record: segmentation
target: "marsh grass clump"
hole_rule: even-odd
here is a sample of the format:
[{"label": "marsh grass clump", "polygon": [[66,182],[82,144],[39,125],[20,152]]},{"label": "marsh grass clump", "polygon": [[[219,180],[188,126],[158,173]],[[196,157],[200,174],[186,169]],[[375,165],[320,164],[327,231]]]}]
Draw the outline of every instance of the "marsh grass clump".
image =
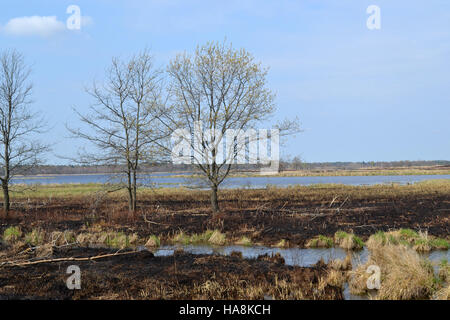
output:
[{"label": "marsh grass clump", "polygon": [[450,300],[450,284],[445,287],[444,287],[437,291],[433,297],[433,299],[438,300]]},{"label": "marsh grass clump", "polygon": [[210,238],[213,236],[215,231],[209,229],[204,232],[199,234],[193,234],[190,236],[185,233],[181,231],[174,235],[173,239],[172,237],[172,242],[185,245],[194,244],[204,244],[209,243]]},{"label": "marsh grass clump", "polygon": [[94,245],[105,245],[112,248],[117,248],[122,249],[127,248],[137,243],[139,239],[137,234],[128,235],[123,232],[115,232],[111,231],[107,232],[103,231],[101,232],[94,232],[96,233],[88,232],[81,233],[74,239],[81,245],[91,246]]},{"label": "marsh grass clump", "polygon": [[108,246],[114,248],[118,248],[123,249],[129,247],[130,245],[128,236],[124,233],[122,232],[118,232],[116,233],[110,233],[108,234],[104,243]]},{"label": "marsh grass clump", "polygon": [[334,243],[340,247],[347,250],[359,250],[363,248],[364,247],[364,243],[361,238],[360,238],[352,233],[347,233],[343,231],[337,231],[334,236]]},{"label": "marsh grass clump", "polygon": [[387,238],[386,234],[382,231],[379,231],[374,234],[370,236],[366,243],[366,244],[369,249],[374,248],[385,245],[387,242]]},{"label": "marsh grass clump", "polygon": [[25,242],[30,245],[35,246],[37,246],[43,244],[45,241],[46,234],[44,230],[40,228],[35,228],[37,229],[34,229],[30,232],[25,235]]},{"label": "marsh grass clump", "polygon": [[58,231],[53,231],[50,235],[50,240],[52,244],[56,246],[60,246],[75,243],[76,241],[76,237],[74,232],[69,230],[65,230],[64,232]]},{"label": "marsh grass clump", "polygon": [[211,230],[206,230],[206,231],[200,234],[193,234],[190,238],[190,243],[195,244],[207,243],[213,234],[215,232]]},{"label": "marsh grass clump", "polygon": [[415,250],[421,252],[428,252],[432,250],[448,250],[450,247],[450,243],[445,239],[435,237],[431,236],[426,232],[421,231],[417,232],[411,229],[402,229],[398,230],[386,232],[379,231],[373,235],[369,237],[367,244],[368,248],[376,248],[380,246],[389,245],[400,245],[412,247]]},{"label": "marsh grass clump", "polygon": [[176,233],[172,239],[173,242],[176,243],[187,245],[190,243],[190,237],[187,235],[182,231]]},{"label": "marsh grass clump", "polygon": [[248,237],[244,236],[236,242],[237,245],[248,246],[252,246],[252,241]]},{"label": "marsh grass clump", "polygon": [[431,246],[430,245],[429,240],[425,239],[418,239],[414,242],[413,249],[419,252],[428,252],[432,250]]},{"label": "marsh grass clump", "polygon": [[155,248],[160,246],[160,239],[155,235],[151,235],[145,245],[146,247]]},{"label": "marsh grass clump", "polygon": [[329,269],[326,276],[319,279],[319,283],[318,288],[320,290],[324,290],[327,285],[335,287],[343,288],[344,284],[347,280],[345,275],[344,272],[333,269]]},{"label": "marsh grass clump", "polygon": [[329,266],[333,269],[339,271],[348,271],[352,269],[352,258],[351,253],[347,253],[345,259],[334,259],[329,262]]},{"label": "marsh grass clump", "polygon": [[285,240],[286,239],[281,239],[275,246],[275,247],[284,248],[288,248],[289,246],[289,241]]},{"label": "marsh grass clump", "polygon": [[366,282],[370,275],[366,272],[369,265],[375,265],[379,267],[381,271],[381,286],[378,292],[377,299],[398,300],[422,299],[431,297],[436,288],[436,284],[432,266],[430,262],[420,257],[416,251],[409,247],[402,245],[395,245],[390,244],[377,247],[372,247],[368,262],[366,264],[358,266],[355,270],[350,273],[350,289],[353,294],[360,294],[367,293],[367,287]]},{"label": "marsh grass clump", "polygon": [[226,239],[225,234],[222,233],[218,230],[214,230],[208,241],[210,243],[214,245],[224,245],[226,241]]},{"label": "marsh grass clump", "polygon": [[47,243],[37,246],[35,253],[36,257],[43,258],[50,257],[53,253],[53,247],[51,243]]},{"label": "marsh grass clump", "polygon": [[438,275],[440,279],[444,282],[449,282],[450,280],[450,266],[447,260],[448,259],[442,259],[439,265],[439,271]]},{"label": "marsh grass clump", "polygon": [[3,239],[4,241],[12,243],[20,239],[22,235],[22,233],[19,227],[15,226],[11,226],[6,229],[5,230],[3,234]]},{"label": "marsh grass clump", "polygon": [[267,296],[277,300],[298,300],[305,299],[306,293],[299,283],[285,279],[280,279],[276,277],[268,283],[268,282],[259,281],[255,283],[248,283],[235,275],[231,275],[225,280],[206,280],[206,282],[194,284],[193,288],[189,288],[189,295],[196,299],[209,300],[213,299],[216,300],[238,299],[261,300]]},{"label": "marsh grass clump", "polygon": [[429,244],[433,249],[440,250],[446,250],[450,249],[450,242],[445,239],[439,238],[433,238],[429,240]]},{"label": "marsh grass clump", "polygon": [[312,239],[311,239],[306,243],[306,247],[311,248],[329,248],[333,247],[333,239],[329,237],[327,237],[323,235],[320,235],[316,237]]}]

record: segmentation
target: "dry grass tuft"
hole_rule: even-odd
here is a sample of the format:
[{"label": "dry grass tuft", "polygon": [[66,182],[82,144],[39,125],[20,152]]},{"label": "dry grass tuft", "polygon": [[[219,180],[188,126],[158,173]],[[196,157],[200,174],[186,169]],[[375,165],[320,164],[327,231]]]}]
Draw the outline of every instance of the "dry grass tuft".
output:
[{"label": "dry grass tuft", "polygon": [[330,238],[322,235],[320,235],[316,237],[312,239],[311,239],[306,243],[306,247],[309,248],[331,248],[333,245],[333,239]]},{"label": "dry grass tuft", "polygon": [[33,229],[29,234],[28,232],[25,236],[25,242],[30,245],[35,246],[37,246],[43,244],[45,241],[46,236],[46,232],[43,229],[39,228],[35,228],[37,229]]},{"label": "dry grass tuft", "polygon": [[3,234],[3,240],[10,243],[14,243],[15,241],[19,240],[22,235],[22,231],[21,231],[20,227],[14,226],[13,226],[6,228]]},{"label": "dry grass tuft", "polygon": [[352,269],[352,260],[351,255],[352,254],[348,253],[345,258],[346,259],[340,260],[342,259],[335,259],[330,261],[329,263],[330,267],[334,270],[341,271],[348,271]]},{"label": "dry grass tuft", "polygon": [[145,245],[146,247],[155,248],[160,246],[160,239],[156,236],[152,235],[148,240]]},{"label": "dry grass tuft", "polygon": [[289,241],[285,240],[286,239],[281,239],[275,246],[275,247],[284,248],[288,248],[289,246]]},{"label": "dry grass tuft", "polygon": [[446,259],[443,259],[440,264],[439,267],[439,278],[444,282],[450,282],[450,265]]},{"label": "dry grass tuft", "polygon": [[63,232],[59,231],[55,231],[50,234],[50,240],[52,244],[56,246],[60,246],[70,244],[75,242],[76,241],[76,237],[74,232],[69,230],[67,230]]},{"label": "dry grass tuft", "polygon": [[416,231],[409,229],[401,229],[399,230],[384,232],[380,231],[370,237],[367,242],[367,245],[369,249],[373,247],[375,248],[380,246],[387,245],[402,245],[411,247],[415,250],[419,252],[428,252],[435,249],[440,250],[446,250],[450,248],[449,240],[438,238],[428,235],[428,232]]},{"label": "dry grass tuft", "polygon": [[445,287],[437,291],[433,297],[433,299],[438,300],[450,300],[450,284]]},{"label": "dry grass tuft", "polygon": [[364,242],[358,237],[352,233],[347,233],[343,231],[337,231],[334,236],[334,243],[340,247],[347,250],[359,250],[363,248],[364,246]]},{"label": "dry grass tuft", "polygon": [[361,294],[367,292],[366,282],[370,275],[366,273],[367,267],[371,265],[375,265],[379,267],[381,271],[381,286],[378,292],[377,299],[398,300],[404,300],[428,298],[431,296],[434,290],[434,276],[432,267],[430,263],[419,256],[415,250],[403,245],[391,245],[391,244],[374,247],[372,242],[371,250],[371,254],[368,261],[365,265],[361,265],[355,270],[351,272],[350,281],[350,289],[353,294]]},{"label": "dry grass tuft", "polygon": [[320,279],[318,289],[320,290],[324,290],[327,285],[329,285],[335,287],[343,288],[344,283],[348,280],[347,279],[344,273],[344,272],[332,269],[329,269],[326,277]]},{"label": "dry grass tuft", "polygon": [[225,234],[222,233],[218,230],[214,230],[214,231],[209,238],[208,242],[214,245],[224,245],[226,241],[226,239]]},{"label": "dry grass tuft", "polygon": [[248,246],[252,246],[252,241],[248,237],[244,236],[236,242],[237,245]]}]

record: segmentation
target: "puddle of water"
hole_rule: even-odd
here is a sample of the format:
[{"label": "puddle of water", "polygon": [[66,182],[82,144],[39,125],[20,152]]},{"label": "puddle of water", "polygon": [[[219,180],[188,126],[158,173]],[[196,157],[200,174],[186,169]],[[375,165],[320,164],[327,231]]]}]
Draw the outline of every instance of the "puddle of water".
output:
[{"label": "puddle of water", "polygon": [[[243,257],[249,259],[256,258],[260,255],[266,254],[270,255],[278,253],[285,259],[285,264],[293,266],[308,267],[312,266],[322,259],[327,263],[331,260],[336,259],[344,259],[347,254],[346,250],[339,248],[275,248],[260,246],[254,246],[250,247],[246,246],[233,245],[220,247],[205,245],[175,245],[171,246],[162,246],[154,252],[155,256],[171,256],[177,248],[181,248],[186,252],[193,254],[208,254],[229,255],[234,251],[241,252]],[[438,265],[442,259],[450,260],[450,250],[445,251],[435,251],[428,253],[422,254],[422,256],[429,259],[432,263],[436,273],[438,270]],[[355,266],[367,262],[369,251],[365,248],[362,250],[352,252],[352,265]],[[348,283],[345,283],[343,294],[346,300],[367,300],[369,296],[357,296],[350,293]]]},{"label": "puddle of water", "polygon": [[[196,245],[178,246],[162,246],[155,253],[154,251],[155,256],[165,256],[172,255],[177,248],[181,248],[186,252],[194,254],[209,254],[229,255],[234,251],[238,251],[242,253],[243,257],[249,259],[256,258],[260,255],[266,254],[270,255],[278,253],[285,259],[285,264],[294,266],[309,267],[315,264],[322,258],[326,263],[333,259],[344,259],[347,254],[346,250],[339,248],[316,248],[312,249],[298,248],[275,248],[260,246],[254,246],[250,247],[246,246],[233,245],[229,246],[217,247],[206,245]],[[366,249],[353,253],[352,259],[354,263],[363,262],[367,260],[368,253]]]}]

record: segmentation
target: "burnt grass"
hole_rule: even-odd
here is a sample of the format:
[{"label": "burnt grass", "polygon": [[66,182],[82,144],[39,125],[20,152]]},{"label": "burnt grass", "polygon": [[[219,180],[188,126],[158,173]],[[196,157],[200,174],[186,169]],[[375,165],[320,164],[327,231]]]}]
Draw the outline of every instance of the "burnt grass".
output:
[{"label": "burnt grass", "polygon": [[84,228],[98,224],[103,228],[130,233],[136,232],[142,239],[152,235],[158,236],[162,242],[168,241],[177,233],[181,231],[187,234],[200,234],[207,230],[217,229],[226,234],[227,241],[235,241],[246,235],[254,244],[274,245],[282,239],[286,240],[290,246],[304,246],[307,240],[318,235],[333,236],[336,231],[341,230],[354,233],[365,239],[375,232],[403,228],[419,229],[439,237],[448,238],[450,226],[450,184],[425,185],[356,187],[344,186],[310,187],[301,187],[281,189],[273,188],[254,190],[222,190],[219,197],[221,209],[219,213],[211,213],[208,192],[184,190],[165,192],[150,192],[141,194],[137,212],[131,214],[127,210],[126,200],[120,196],[110,196],[106,198],[91,196],[44,199],[19,200],[14,203],[9,219],[0,218],[0,232],[11,225],[19,225],[25,233],[37,227],[50,231],[59,230],[71,230],[77,233]]},{"label": "burnt grass", "polygon": [[[424,185],[356,187],[347,186],[299,187],[282,189],[274,188],[255,190],[224,190],[219,193],[220,213],[211,213],[208,192],[195,190],[161,190],[140,193],[138,211],[129,214],[125,198],[119,194],[102,197],[95,195],[48,198],[15,199],[9,218],[0,217],[0,233],[10,226],[20,226],[23,234],[39,227],[49,232],[69,230],[78,233],[99,225],[102,230],[124,231],[128,234],[137,233],[140,239],[147,239],[151,235],[157,235],[163,244],[169,242],[180,230],[189,235],[215,229],[225,234],[228,244],[246,236],[255,244],[274,245],[283,239],[291,246],[304,246],[307,240],[319,235],[332,236],[339,230],[355,233],[365,239],[377,231],[404,228],[426,230],[432,235],[448,239],[450,224],[450,183]],[[128,255],[101,259],[95,261],[42,263],[28,266],[0,266],[0,299],[262,299],[267,297],[277,299],[342,299],[342,289],[322,282],[330,270],[323,263],[307,268],[287,266],[274,259],[242,259],[238,253],[230,256],[196,255],[181,252],[165,257],[154,257],[151,252],[144,251]],[[116,251],[112,249],[74,248],[54,250],[50,258],[92,256]],[[73,264],[79,265],[82,271],[82,290],[69,290],[66,286],[66,267]],[[11,246],[3,244],[0,253],[3,262],[7,258]]]},{"label": "burnt grass", "polygon": [[[321,279],[325,279],[328,271],[327,265],[321,263],[309,268],[294,267],[261,259],[243,259],[237,255],[227,256],[205,255],[195,255],[177,251],[173,256],[155,257],[150,251],[141,251],[122,256],[115,256],[94,261],[43,263],[30,266],[0,266],[0,299],[266,299],[343,299],[341,288],[327,284],[320,286]],[[61,257],[80,257],[93,256],[113,252],[109,249],[70,248],[54,254],[52,258]],[[81,272],[81,290],[69,290],[66,285],[66,268],[74,264],[79,265]]]}]

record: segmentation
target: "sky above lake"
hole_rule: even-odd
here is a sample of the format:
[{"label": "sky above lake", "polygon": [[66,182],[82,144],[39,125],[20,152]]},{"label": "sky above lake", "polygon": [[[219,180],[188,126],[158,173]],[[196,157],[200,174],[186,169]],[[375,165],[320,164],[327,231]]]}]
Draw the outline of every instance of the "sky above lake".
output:
[{"label": "sky above lake", "polygon": [[[49,163],[67,163],[57,156],[73,156],[82,142],[70,139],[65,125],[77,126],[78,120],[72,112],[73,107],[84,113],[92,101],[83,89],[95,79],[100,81],[113,56],[127,57],[149,47],[155,58],[155,65],[163,67],[179,52],[193,52],[198,44],[226,39],[236,47],[245,47],[263,65],[269,68],[268,85],[276,94],[277,113],[274,120],[299,116],[303,132],[288,140],[282,148],[282,156],[299,156],[306,162],[345,161],[450,160],[450,0],[298,0],[294,1],[238,0],[223,1],[157,0],[150,1],[66,0],[2,0],[0,12],[0,49],[14,48],[23,53],[33,69],[34,101],[33,107],[48,115],[49,130],[42,138],[53,146],[53,153],[47,156]],[[66,21],[70,16],[66,11],[70,5],[78,5],[82,16],[80,30],[67,30]],[[369,30],[366,23],[370,15],[366,11],[371,4],[380,7],[381,29]]]}]

